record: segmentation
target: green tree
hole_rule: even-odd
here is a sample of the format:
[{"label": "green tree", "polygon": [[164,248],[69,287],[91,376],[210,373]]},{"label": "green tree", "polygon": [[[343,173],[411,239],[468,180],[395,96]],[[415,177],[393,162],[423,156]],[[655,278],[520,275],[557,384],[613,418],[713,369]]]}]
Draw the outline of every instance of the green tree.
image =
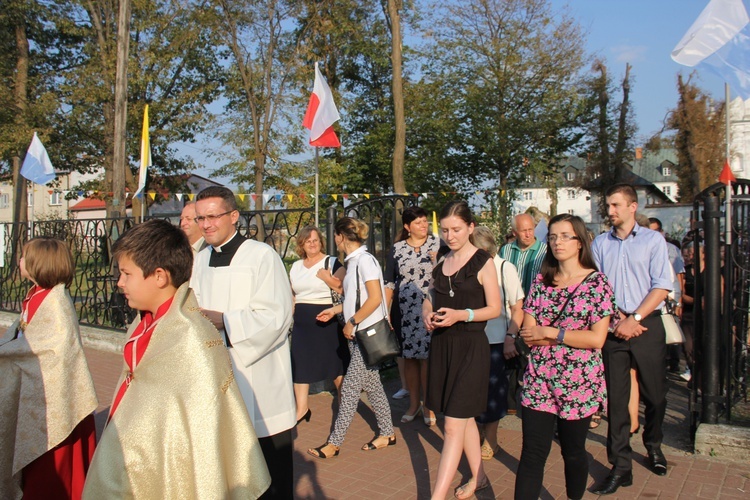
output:
[{"label": "green tree", "polygon": [[223,118],[228,126],[222,127],[218,133],[224,145],[231,149],[223,157],[226,162],[219,172],[231,175],[234,181],[246,183],[255,189],[257,210],[263,207],[264,178],[271,173],[269,167],[276,163],[294,142],[290,137],[299,134],[291,131],[291,127],[298,126],[292,93],[298,80],[301,64],[297,54],[298,41],[295,37],[293,22],[301,12],[299,1],[265,0],[252,3],[232,0],[212,0],[214,18],[213,31],[219,35],[222,45],[228,50],[226,96],[228,100]]},{"label": "green tree", "polygon": [[725,103],[712,104],[712,98],[689,81],[684,81],[682,75],[678,75],[677,88],[679,97],[677,106],[669,115],[667,127],[675,132],[673,140],[679,162],[677,167],[679,198],[680,202],[690,203],[699,192],[715,183],[724,163],[725,151]]},{"label": "green tree", "polygon": [[[462,3],[450,3],[439,10],[430,35],[436,42],[423,49],[426,63],[423,69],[422,90],[412,95],[428,101],[416,108],[429,112],[427,117],[414,119],[435,123],[440,120],[436,110],[430,111],[430,100],[443,114],[443,120],[452,122],[429,132],[450,134],[432,141],[423,139],[419,152],[425,151],[431,141],[439,150],[427,156],[443,163],[420,166],[419,171],[442,168],[447,172],[439,175],[459,186],[476,188],[482,184],[499,189],[498,210],[506,217],[510,202],[507,195],[521,175],[556,169],[557,159],[574,147],[582,137],[582,122],[587,113],[581,71],[587,62],[582,30],[566,12],[553,12],[546,0],[470,0]],[[412,134],[425,132],[411,125]],[[420,162],[415,155],[411,161]]]},{"label": "green tree", "polygon": [[[21,7],[27,18],[27,32],[31,43],[29,100],[36,111],[26,113],[28,126],[40,131],[53,163],[58,168],[88,172],[104,170],[105,176],[97,188],[108,201],[113,196],[112,175],[114,148],[114,95],[117,4],[106,0],[37,0],[10,0]],[[130,32],[129,83],[128,91],[129,101],[127,122],[129,167],[126,171],[131,191],[135,188],[134,172],[138,167],[143,106],[150,103],[153,172],[161,174],[180,173],[195,168],[190,160],[178,157],[172,144],[176,141],[193,141],[206,126],[210,116],[205,107],[218,97],[222,82],[211,33],[207,28],[205,1],[172,2],[165,0],[132,0],[132,20]],[[15,53],[3,51],[0,60],[4,80],[5,71]],[[3,115],[0,119],[0,134],[7,133],[6,120]],[[28,145],[31,135],[25,131],[17,134]],[[0,16],[0,25],[4,26],[6,18]],[[0,94],[0,100],[5,98],[4,89]],[[2,139],[3,146],[12,144]],[[12,12],[3,10],[3,16]]]}]

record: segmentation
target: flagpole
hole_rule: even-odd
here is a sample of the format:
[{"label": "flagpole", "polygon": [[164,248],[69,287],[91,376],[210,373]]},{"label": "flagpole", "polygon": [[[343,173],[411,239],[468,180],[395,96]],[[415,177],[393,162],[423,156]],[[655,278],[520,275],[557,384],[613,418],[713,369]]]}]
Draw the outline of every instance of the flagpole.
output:
[{"label": "flagpole", "polygon": [[315,226],[319,228],[319,148],[315,146]]},{"label": "flagpole", "polygon": [[[732,226],[731,203],[732,191],[731,182],[727,182],[725,186],[725,197],[726,201],[725,214],[725,243],[728,251],[732,241]],[[731,169],[730,156],[731,125],[730,116],[730,88],[728,83],[725,83],[725,112],[726,134],[726,160]]]}]

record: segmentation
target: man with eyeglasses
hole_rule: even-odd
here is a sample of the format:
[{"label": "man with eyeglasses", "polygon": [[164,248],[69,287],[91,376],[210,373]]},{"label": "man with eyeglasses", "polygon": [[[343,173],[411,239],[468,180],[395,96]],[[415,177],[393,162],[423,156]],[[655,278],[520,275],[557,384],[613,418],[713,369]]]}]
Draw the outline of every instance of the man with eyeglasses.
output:
[{"label": "man with eyeglasses", "polygon": [[184,207],[181,213],[180,222],[180,227],[187,237],[193,251],[194,256],[207,245],[202,235],[202,232],[195,219],[196,215],[195,206],[195,202],[189,201]]},{"label": "man with eyeglasses", "polygon": [[292,429],[296,422],[296,409],[292,382],[290,349],[288,334],[292,319],[292,294],[284,265],[275,250],[266,244],[245,238],[236,229],[239,213],[234,194],[228,188],[212,186],[201,191],[196,197],[195,218],[208,246],[196,255],[191,284],[203,313],[223,335],[230,356],[236,379],[260,443],[272,480],[270,488],[261,498],[293,498]]},{"label": "man with eyeglasses", "polygon": [[606,190],[606,203],[612,230],[598,235],[592,245],[592,253],[599,270],[607,276],[614,291],[619,312],[615,317],[602,351],[608,397],[608,413],[609,421],[607,443],[608,460],[612,466],[610,474],[591,491],[595,494],[604,495],[615,493],[619,487],[632,485],[632,450],[630,444],[630,419],[628,409],[631,386],[630,368],[635,367],[638,373],[641,398],[645,406],[645,423],[643,441],[648,453],[648,465],[655,475],[667,474],[667,461],[661,450],[663,436],[662,425],[666,410],[666,345],[661,310],[672,286],[671,266],[665,240],[660,234],[636,223],[637,193],[630,184],[617,184]]}]

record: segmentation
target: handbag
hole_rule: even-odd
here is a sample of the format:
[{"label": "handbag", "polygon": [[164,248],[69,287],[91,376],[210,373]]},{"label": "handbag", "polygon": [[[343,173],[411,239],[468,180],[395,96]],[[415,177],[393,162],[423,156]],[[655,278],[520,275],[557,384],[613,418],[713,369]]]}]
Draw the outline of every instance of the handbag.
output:
[{"label": "handbag", "polygon": [[[381,301],[384,317],[376,323],[364,329],[360,329],[358,325],[355,329],[354,335],[361,351],[364,362],[367,367],[373,367],[383,362],[400,354],[400,348],[396,333],[390,323],[385,307],[383,294]],[[357,289],[356,294],[356,310],[360,310],[360,282],[358,269],[357,265],[356,274]]]},{"label": "handbag", "polygon": [[685,337],[678,320],[671,311],[671,307],[668,306],[662,310],[662,314],[661,317],[665,332],[666,345],[681,344],[685,342]]},{"label": "handbag", "polygon": [[[331,288],[329,287],[332,302],[333,306],[339,305],[343,305],[343,296]],[[332,275],[333,266],[331,266],[329,261],[335,257],[327,256],[324,266],[325,270],[330,270]],[[343,307],[342,312],[336,314],[337,319],[340,325],[344,326],[346,322],[343,313]]]}]

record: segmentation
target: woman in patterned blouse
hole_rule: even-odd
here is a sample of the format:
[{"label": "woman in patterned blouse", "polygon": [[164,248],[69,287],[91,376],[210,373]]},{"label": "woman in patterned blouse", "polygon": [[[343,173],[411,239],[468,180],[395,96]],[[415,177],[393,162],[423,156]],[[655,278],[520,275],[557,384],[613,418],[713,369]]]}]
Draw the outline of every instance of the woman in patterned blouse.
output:
[{"label": "woman in patterned blouse", "polygon": [[421,393],[426,388],[427,370],[427,361],[431,336],[427,331],[422,318],[422,305],[430,284],[436,256],[440,244],[437,236],[428,234],[429,225],[426,211],[419,207],[414,206],[404,209],[402,216],[403,228],[386,261],[385,282],[386,303],[390,311],[390,303],[394,296],[397,297],[401,323],[395,326],[401,337],[404,372],[410,399],[410,407],[401,419],[402,424],[410,422],[422,411],[425,425],[430,426],[436,424],[435,414],[421,404]]},{"label": "woman in patterned blouse", "polygon": [[524,376],[521,403],[523,407],[523,440],[522,453],[516,479],[515,499],[538,498],[542,487],[545,463],[550,451],[556,422],[565,468],[567,498],[580,499],[584,494],[588,476],[588,463],[585,446],[590,420],[606,397],[603,365],[600,350],[605,341],[611,315],[615,312],[614,294],[604,274],[597,272],[592,256],[584,222],[578,217],[561,213],[549,222],[548,252],[524,305],[525,316],[520,334],[531,350],[530,361]]}]

